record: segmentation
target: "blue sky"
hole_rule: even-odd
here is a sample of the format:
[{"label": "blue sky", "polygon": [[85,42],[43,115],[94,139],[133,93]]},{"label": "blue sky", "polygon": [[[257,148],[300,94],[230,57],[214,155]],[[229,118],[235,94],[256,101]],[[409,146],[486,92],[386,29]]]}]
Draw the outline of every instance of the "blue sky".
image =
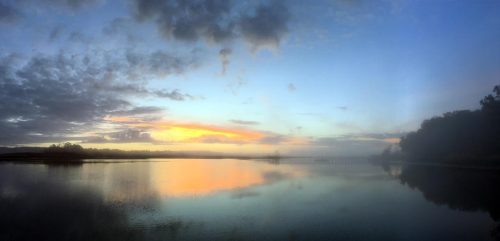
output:
[{"label": "blue sky", "polygon": [[[375,153],[396,142],[398,137],[418,128],[421,121],[448,111],[479,108],[479,102],[500,80],[500,1],[329,0],[319,1],[235,1],[223,0],[175,1],[50,0],[36,1],[32,0],[12,1],[0,0],[0,82],[4,90],[0,95],[2,115],[0,129],[9,133],[0,142],[5,145],[43,145],[64,141],[78,142],[85,146],[136,149],[267,153],[277,151],[293,154],[341,155],[361,155]],[[66,115],[68,105],[87,111],[85,116]],[[40,93],[56,98],[55,89],[64,99],[49,101]]]}]

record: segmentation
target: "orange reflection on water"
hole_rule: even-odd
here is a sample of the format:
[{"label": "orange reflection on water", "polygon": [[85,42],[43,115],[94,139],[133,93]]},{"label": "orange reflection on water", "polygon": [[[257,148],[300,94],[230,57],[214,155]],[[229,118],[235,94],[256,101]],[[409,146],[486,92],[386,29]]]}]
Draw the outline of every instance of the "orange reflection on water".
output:
[{"label": "orange reflection on water", "polygon": [[155,163],[152,167],[151,181],[158,193],[162,196],[181,196],[204,195],[217,191],[237,189],[269,183],[277,181],[281,178],[296,178],[305,174],[303,170],[287,165],[274,165],[262,162],[245,160],[223,159],[212,160],[200,159],[183,159],[167,162]]}]

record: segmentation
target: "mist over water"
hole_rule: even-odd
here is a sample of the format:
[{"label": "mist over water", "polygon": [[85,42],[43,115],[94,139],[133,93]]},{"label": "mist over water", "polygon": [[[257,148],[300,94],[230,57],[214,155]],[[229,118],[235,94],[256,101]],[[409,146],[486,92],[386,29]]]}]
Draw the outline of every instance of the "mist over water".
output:
[{"label": "mist over water", "polygon": [[346,161],[302,159],[289,159],[278,161],[263,161],[224,159],[157,159],[149,161],[84,163],[79,165],[0,164],[0,240],[266,240],[493,240],[498,239],[498,210],[495,206],[499,199],[494,188],[500,179],[495,173],[458,170],[433,167],[392,165],[378,166],[362,161]]}]

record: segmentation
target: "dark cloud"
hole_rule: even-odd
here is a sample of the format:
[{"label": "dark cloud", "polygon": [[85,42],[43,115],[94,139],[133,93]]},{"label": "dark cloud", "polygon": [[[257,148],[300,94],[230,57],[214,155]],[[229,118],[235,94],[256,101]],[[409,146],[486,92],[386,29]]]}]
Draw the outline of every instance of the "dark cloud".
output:
[{"label": "dark cloud", "polygon": [[167,38],[172,38],[184,41],[195,41],[201,38],[214,42],[220,42],[232,38],[234,26],[231,19],[230,13],[232,2],[229,0],[186,0],[182,1],[170,0],[161,1],[157,0],[134,0],[136,18],[142,21],[152,19],[157,23],[160,33]]},{"label": "dark cloud", "polygon": [[72,10],[77,10],[97,5],[101,3],[105,2],[105,0],[38,0],[34,2],[39,2],[37,1],[44,3],[41,5],[47,5],[55,7],[59,7]]},{"label": "dark cloud", "polygon": [[233,119],[229,121],[235,124],[242,125],[259,125],[260,123],[255,121],[241,120],[236,119]]},{"label": "dark cloud", "polygon": [[[104,117],[111,114],[126,110],[137,113],[157,110],[135,108],[129,100],[134,95],[149,95],[157,98],[156,92],[144,89],[148,78],[156,78],[167,74],[180,73],[191,67],[190,61],[170,56],[166,53],[160,52],[133,54],[134,58],[124,58],[129,53],[117,53],[111,54],[100,52],[94,52],[87,55],[58,54],[49,56],[38,55],[26,60],[21,59],[12,55],[0,58],[0,103],[5,103],[0,105],[0,144],[15,144],[47,141],[64,140],[65,136],[91,129],[94,125],[102,122]],[[157,63],[161,58],[171,61],[166,63]]]},{"label": "dark cloud", "polygon": [[232,54],[232,50],[229,48],[224,48],[219,51],[219,57],[222,65],[221,74],[224,75],[225,75],[226,72],[229,64],[230,64],[230,55]]},{"label": "dark cloud", "polygon": [[82,142],[89,143],[155,143],[159,141],[153,139],[149,133],[142,130],[136,129],[127,129],[125,130],[102,134],[98,136],[89,137]]},{"label": "dark cloud", "polygon": [[144,115],[159,114],[163,112],[164,110],[163,108],[152,106],[138,106],[140,107],[135,107],[124,110],[121,110],[110,112],[110,115],[117,116],[129,116]]},{"label": "dark cloud", "polygon": [[215,43],[219,43],[241,37],[250,44],[255,49],[265,46],[278,47],[282,39],[288,32],[288,23],[290,16],[288,9],[285,5],[277,1],[273,1],[269,3],[254,3],[251,8],[239,9],[233,1],[229,0],[186,0],[182,1],[176,0],[133,0],[134,12],[135,18],[140,21],[154,21],[156,24],[160,33],[168,39],[173,39],[190,42],[200,40]]},{"label": "dark cloud", "polygon": [[50,42],[54,41],[59,38],[62,34],[63,32],[63,28],[60,26],[58,26],[54,28],[53,29],[50,33],[49,36],[49,40]]},{"label": "dark cloud", "polygon": [[20,17],[20,15],[19,11],[12,6],[9,5],[2,2],[0,2],[0,24],[4,23],[8,24],[16,22]]},{"label": "dark cloud", "polygon": [[[184,72],[188,68],[196,67],[198,65],[197,60],[198,56],[195,56],[194,51],[191,57],[188,58],[176,56],[162,51],[156,51],[149,54],[139,53],[128,51],[126,54],[126,59],[129,67],[127,72],[129,79],[140,79],[149,78],[151,74],[162,78],[167,75],[174,74],[179,74]],[[144,73],[148,73],[148,76],[144,76]]]},{"label": "dark cloud", "polygon": [[191,95],[182,93],[179,90],[175,89],[177,90],[170,91],[162,90],[152,92],[158,96],[158,97],[165,98],[172,100],[179,101],[192,100],[197,98]]},{"label": "dark cloud", "polygon": [[254,14],[244,16],[240,21],[241,31],[246,40],[252,44],[256,49],[260,46],[267,46],[278,47],[282,39],[288,32],[287,24],[290,18],[289,11],[283,3],[278,1],[273,1],[272,3],[260,5],[256,9]]}]

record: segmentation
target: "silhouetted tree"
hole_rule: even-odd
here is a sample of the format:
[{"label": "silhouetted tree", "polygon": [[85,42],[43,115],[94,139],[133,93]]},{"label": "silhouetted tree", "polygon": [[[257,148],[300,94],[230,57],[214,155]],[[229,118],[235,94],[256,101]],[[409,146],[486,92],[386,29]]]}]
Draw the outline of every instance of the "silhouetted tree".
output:
[{"label": "silhouetted tree", "polygon": [[423,122],[420,129],[403,137],[400,143],[401,150],[405,153],[407,157],[414,161],[437,161],[470,162],[485,164],[485,159],[492,160],[500,158],[500,86],[495,86],[493,90],[494,94],[486,96],[480,101],[481,105],[481,109],[472,111],[468,110],[457,111],[446,113],[441,116],[432,118]]}]

